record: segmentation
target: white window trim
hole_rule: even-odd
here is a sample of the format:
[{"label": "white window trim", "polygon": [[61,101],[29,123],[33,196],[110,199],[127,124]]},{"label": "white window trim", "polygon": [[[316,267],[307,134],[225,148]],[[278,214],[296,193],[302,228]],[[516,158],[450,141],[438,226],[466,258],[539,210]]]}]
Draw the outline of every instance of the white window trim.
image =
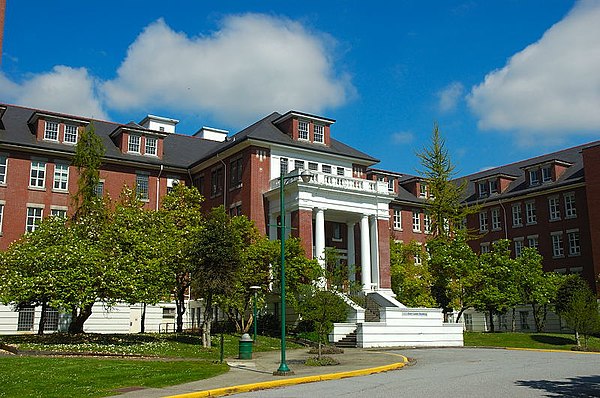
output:
[{"label": "white window trim", "polygon": [[[45,182],[46,184],[47,174],[47,161],[46,159],[42,159],[32,158],[30,162],[29,179],[29,184],[28,188],[34,190],[45,190],[46,187]],[[33,164],[36,163],[43,163],[44,165],[43,169],[44,175],[44,176],[42,180],[42,186],[35,185],[31,185],[31,181],[32,177],[31,174],[33,170]],[[36,177],[36,180],[39,180],[39,177]],[[38,172],[39,174],[39,169]]]},{"label": "white window trim", "polygon": [[[402,210],[400,209],[393,209],[393,213],[392,217],[393,223],[393,229],[398,231],[402,231]],[[397,220],[398,218],[398,222],[396,222]],[[398,215],[398,217],[395,216]]]},{"label": "white window trim", "polygon": [[[536,206],[535,201],[530,201],[525,203],[525,221],[526,225],[536,225],[537,223],[537,210]],[[532,205],[533,212],[533,221],[530,221],[529,213],[528,209],[528,205]]]},{"label": "white window trim", "polygon": [[[323,125],[318,124],[314,124],[313,137],[313,141],[314,143],[323,144],[325,143],[325,126]],[[320,132],[321,138],[321,140],[317,140],[317,127],[321,128],[322,130],[321,134]]]},{"label": "white window trim", "polygon": [[[59,141],[60,129],[60,124],[59,122],[49,121],[45,121],[44,127],[44,131],[43,140],[48,141],[54,142],[58,142]],[[48,138],[47,139],[48,125],[50,123],[55,124],[57,128],[56,133],[56,139]]]},{"label": "white window trim", "polygon": [[[560,202],[560,198],[557,196],[550,196],[549,198],[548,196],[548,201],[549,221],[551,222],[560,221],[561,219]],[[552,205],[551,204],[553,200],[555,204],[555,211],[553,215],[553,212]]]},{"label": "white window trim", "polygon": [[[565,219],[568,219],[577,218],[577,210],[575,197],[575,192],[570,192],[563,194],[563,200],[565,208]],[[572,207],[570,212],[567,208],[567,198],[572,198]]]},{"label": "white window trim", "polygon": [[[148,156],[157,157],[158,155],[158,139],[155,137],[145,137],[144,142],[144,155]],[[154,145],[153,150],[154,148],[154,153],[148,151],[149,148],[153,148],[148,146],[148,144],[149,140],[154,141]]]},{"label": "white window trim", "polygon": [[[71,124],[66,124],[65,122],[64,126],[63,143],[69,145],[76,145],[78,141],[79,135],[79,126],[78,126]],[[67,134],[67,127],[70,127],[68,126],[76,128],[75,129],[75,141],[68,141],[66,140]]]},{"label": "white window trim", "polygon": [[6,206],[6,202],[4,200],[0,200],[0,236],[4,235],[3,234],[3,229],[4,211]]},{"label": "white window trim", "polygon": [[4,167],[5,168],[4,181],[0,181],[0,186],[5,186],[7,185],[8,173],[9,165],[8,167],[9,161],[9,157],[7,153],[0,153],[0,157],[4,157],[5,158]]},{"label": "white window trim", "polygon": [[[310,124],[308,121],[300,120],[298,122],[298,140],[303,141],[309,141],[310,139],[310,133],[309,135],[310,129]],[[300,125],[301,123],[305,123],[306,125],[306,130],[302,130],[300,129]],[[306,137],[305,138],[301,137],[301,132],[304,133],[306,133]]]},{"label": "white window trim", "polygon": [[[140,154],[141,152],[141,135],[135,134],[129,134],[127,142],[127,152],[129,153],[136,154]],[[132,139],[133,137],[137,138],[138,142],[137,143],[137,147],[138,147],[137,151],[131,149],[132,143]]]},{"label": "white window trim", "polygon": [[[62,192],[60,193],[68,192],[69,185],[70,169],[69,164],[65,163],[57,162],[54,166],[53,180],[52,189],[53,192]],[[66,186],[64,189],[59,187],[60,188],[56,188],[57,176],[57,166],[66,166]],[[62,180],[59,181],[62,182]],[[62,172],[61,175],[62,177]]]},{"label": "white window trim", "polygon": [[[523,210],[520,202],[517,204],[513,204],[511,208],[512,210],[512,223],[513,227],[522,227],[523,225]],[[518,208],[518,213],[519,217],[520,221],[519,223],[515,223],[515,221],[517,221],[515,216],[517,212],[514,210]]]},{"label": "white window trim", "polygon": [[[550,232],[551,237],[552,251],[552,257],[555,258],[564,258],[564,243],[563,232],[561,231]],[[554,236],[560,236],[561,238],[561,254],[556,254],[554,242]]]},{"label": "white window trim", "polygon": [[420,212],[418,211],[414,211],[413,209],[412,216],[412,228],[413,232],[421,233],[421,221]]},{"label": "white window trim", "polygon": [[[26,215],[25,232],[31,232],[27,230],[29,225],[28,223],[29,219],[29,210],[30,208],[39,209],[41,210],[41,213],[40,220],[42,220],[44,216],[44,211],[45,205],[36,203],[27,203],[26,206]],[[32,231],[36,230],[35,229],[35,225],[32,226]]]}]

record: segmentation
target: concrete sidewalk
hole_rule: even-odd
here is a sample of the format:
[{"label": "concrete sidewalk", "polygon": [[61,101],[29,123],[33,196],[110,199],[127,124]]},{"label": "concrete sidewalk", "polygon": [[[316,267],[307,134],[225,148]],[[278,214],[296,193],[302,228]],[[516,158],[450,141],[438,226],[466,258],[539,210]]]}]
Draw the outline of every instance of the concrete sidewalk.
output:
[{"label": "concrete sidewalk", "polygon": [[308,348],[287,350],[286,357],[289,368],[296,374],[289,376],[274,376],[273,372],[278,369],[280,361],[280,351],[253,353],[253,360],[226,359],[231,368],[227,373],[211,378],[163,388],[152,388],[142,389],[125,393],[119,396],[131,398],[149,398],[175,396],[184,394],[187,398],[225,395],[231,393],[256,390],[281,386],[364,375],[398,369],[404,366],[408,360],[403,356],[389,352],[355,348],[345,348],[343,354],[328,355],[337,359],[341,364],[334,366],[304,366],[304,359],[316,356],[308,353]]}]

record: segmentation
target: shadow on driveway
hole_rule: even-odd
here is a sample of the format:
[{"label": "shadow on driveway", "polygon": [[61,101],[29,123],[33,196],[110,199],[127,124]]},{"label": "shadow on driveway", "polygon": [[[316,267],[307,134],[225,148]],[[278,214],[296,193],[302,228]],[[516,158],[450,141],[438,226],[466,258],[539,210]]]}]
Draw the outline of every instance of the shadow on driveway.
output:
[{"label": "shadow on driveway", "polygon": [[563,380],[522,380],[515,382],[519,386],[528,387],[534,389],[546,391],[549,397],[596,397],[600,396],[600,375],[592,375],[590,376],[582,376],[570,378]]}]

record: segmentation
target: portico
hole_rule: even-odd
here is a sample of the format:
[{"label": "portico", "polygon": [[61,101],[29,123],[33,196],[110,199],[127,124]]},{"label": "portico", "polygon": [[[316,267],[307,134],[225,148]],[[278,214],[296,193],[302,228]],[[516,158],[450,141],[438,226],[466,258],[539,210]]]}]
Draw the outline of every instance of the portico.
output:
[{"label": "portico", "polygon": [[[317,259],[323,268],[325,266],[325,248],[329,247],[337,249],[345,254],[348,280],[359,282],[365,292],[390,288],[388,206],[391,199],[386,184],[376,181],[318,173],[314,173],[312,180],[306,183],[299,180],[293,181],[285,186],[286,206],[284,213],[286,224],[292,226],[285,234],[300,238],[307,256]],[[269,204],[269,238],[277,239],[277,220],[282,214],[277,197],[279,190],[278,180],[271,180],[271,191],[264,194]]]}]

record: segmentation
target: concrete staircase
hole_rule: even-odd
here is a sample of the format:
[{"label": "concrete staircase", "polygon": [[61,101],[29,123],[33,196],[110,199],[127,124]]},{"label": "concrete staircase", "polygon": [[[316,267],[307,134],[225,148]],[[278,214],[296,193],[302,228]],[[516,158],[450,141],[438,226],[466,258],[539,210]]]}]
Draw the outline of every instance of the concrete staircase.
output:
[{"label": "concrete staircase", "polygon": [[380,320],[380,307],[374,299],[369,295],[367,295],[366,299],[365,318],[365,322],[379,322]]},{"label": "concrete staircase", "polygon": [[347,335],[339,341],[335,342],[335,346],[341,348],[355,348],[357,345],[357,340],[356,329],[355,331]]}]

